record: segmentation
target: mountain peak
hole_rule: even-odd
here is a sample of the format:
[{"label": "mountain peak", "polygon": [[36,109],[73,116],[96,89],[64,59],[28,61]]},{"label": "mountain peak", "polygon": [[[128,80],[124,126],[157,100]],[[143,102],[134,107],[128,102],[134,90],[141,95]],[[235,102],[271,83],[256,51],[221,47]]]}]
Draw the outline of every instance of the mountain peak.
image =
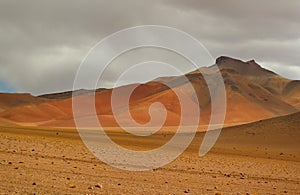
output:
[{"label": "mountain peak", "polygon": [[255,63],[257,62],[253,59],[248,61],[246,62],[248,63]]},{"label": "mountain peak", "polygon": [[272,76],[276,75],[275,73],[269,70],[265,69],[258,64],[254,59],[248,61],[244,61],[236,59],[226,56],[221,56],[216,59],[216,65],[222,70],[232,69],[233,70],[241,75],[246,75],[258,77],[256,76]]},{"label": "mountain peak", "polygon": [[237,60],[227,56],[221,56],[216,59],[216,64],[220,64],[225,63],[229,60]]}]

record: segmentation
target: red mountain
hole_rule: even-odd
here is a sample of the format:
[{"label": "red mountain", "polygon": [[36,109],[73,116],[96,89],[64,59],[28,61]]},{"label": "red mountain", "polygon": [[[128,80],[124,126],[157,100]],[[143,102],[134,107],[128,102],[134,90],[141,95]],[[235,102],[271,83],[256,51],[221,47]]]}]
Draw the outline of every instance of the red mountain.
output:
[{"label": "red mountain", "polygon": [[[158,82],[163,80],[178,90],[184,92],[187,99],[187,105],[191,113],[197,105],[194,98],[198,98],[201,111],[201,125],[209,124],[211,104],[210,96],[203,74],[213,77],[215,73],[214,66],[218,66],[223,76],[227,95],[227,111],[225,125],[231,125],[250,122],[285,115],[299,111],[300,107],[300,81],[295,81],[284,78],[270,71],[263,68],[253,60],[245,62],[228,57],[222,57],[217,58],[215,65],[191,72],[185,75],[194,88],[197,97],[187,89],[188,83],[183,79],[183,76],[159,78],[147,83],[139,85],[131,95],[129,108],[132,115],[135,120],[140,123],[145,123],[149,121],[150,117],[148,113],[149,107],[152,103],[161,102],[167,108],[167,118],[164,125],[175,125],[179,124],[181,113],[179,101],[173,90]],[[6,121],[24,125],[51,126],[74,126],[72,107],[72,92],[62,92],[64,93],[49,94],[38,97],[35,97],[28,94],[0,94],[0,121]],[[111,105],[111,99],[112,89],[98,89],[95,94],[96,111],[101,123],[105,126],[118,126],[113,115]],[[88,101],[91,97],[91,91],[85,90],[77,91],[77,97],[82,101]],[[126,106],[120,102],[116,102],[117,112],[126,121]],[[82,110],[82,117],[85,117],[88,124],[90,112],[83,107]],[[123,92],[136,85],[127,85],[115,89]]]}]

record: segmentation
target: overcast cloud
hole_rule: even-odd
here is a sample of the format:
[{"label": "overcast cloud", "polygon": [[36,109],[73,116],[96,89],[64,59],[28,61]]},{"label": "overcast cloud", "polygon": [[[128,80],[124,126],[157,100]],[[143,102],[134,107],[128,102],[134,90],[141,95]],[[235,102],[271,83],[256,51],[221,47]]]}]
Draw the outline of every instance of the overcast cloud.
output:
[{"label": "overcast cloud", "polygon": [[151,24],[160,25],[165,25],[183,30],[201,41],[215,58],[221,55],[226,55],[245,60],[254,59],[263,66],[291,79],[300,79],[300,1],[296,0],[284,1],[263,1],[259,0],[251,1],[214,1],[190,0],[186,1],[180,0],[158,1],[134,0],[92,1],[61,0],[57,1],[51,0],[47,1],[31,0],[24,1],[10,0],[2,0],[0,4],[0,91],[23,92],[28,92],[36,95],[51,92],[63,91],[72,89],[75,74],[80,63],[90,48],[107,35],[122,29],[134,26]]}]

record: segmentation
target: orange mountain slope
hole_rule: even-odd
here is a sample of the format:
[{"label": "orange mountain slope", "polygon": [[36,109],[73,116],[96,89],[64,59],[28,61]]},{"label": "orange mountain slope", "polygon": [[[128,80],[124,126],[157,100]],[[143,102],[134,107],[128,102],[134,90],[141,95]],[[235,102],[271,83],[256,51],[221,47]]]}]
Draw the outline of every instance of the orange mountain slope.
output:
[{"label": "orange mountain slope", "polygon": [[[216,59],[216,64],[219,68],[222,74],[226,88],[227,100],[227,109],[225,123],[231,125],[250,122],[285,115],[299,111],[300,105],[300,81],[293,81],[282,77],[272,72],[261,67],[254,60],[246,62],[223,56]],[[201,112],[201,120],[200,124],[207,125],[210,119],[211,105],[211,98],[203,74],[212,79],[214,78],[214,66],[199,69],[185,75],[197,93],[195,95],[188,87],[187,80],[183,80],[183,76],[159,78],[147,83],[139,85],[135,84],[119,87],[114,90],[125,92],[131,88],[137,86],[130,97],[129,104],[130,113],[136,122],[142,123],[146,123],[150,120],[149,109],[151,103],[160,102],[166,107],[167,117],[164,125],[179,125],[181,114],[180,102],[173,90],[180,91],[186,98],[186,105],[189,111],[185,115],[192,114],[197,105],[196,100],[198,99]],[[64,92],[62,93],[45,95],[38,97],[34,97],[28,94],[22,95],[4,94],[0,94],[0,119],[13,121],[19,124],[53,126],[74,126],[72,107],[72,92]],[[102,125],[107,126],[118,126],[112,112],[111,101],[112,89],[100,89],[95,91],[95,104],[97,115]],[[115,111],[126,124],[130,124],[128,120],[126,109],[127,104],[122,101],[124,98],[121,93],[114,104],[116,109]],[[93,97],[91,91],[85,90],[77,91],[77,99],[83,102],[93,101]],[[81,110],[80,117],[85,118],[88,124],[92,113],[83,106]],[[163,81],[174,87],[171,89],[158,81]]]}]

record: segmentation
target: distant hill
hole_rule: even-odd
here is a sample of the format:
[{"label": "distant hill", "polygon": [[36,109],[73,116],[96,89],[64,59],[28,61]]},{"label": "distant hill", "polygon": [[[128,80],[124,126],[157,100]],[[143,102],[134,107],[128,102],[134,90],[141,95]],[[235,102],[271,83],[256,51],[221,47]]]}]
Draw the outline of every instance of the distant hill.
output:
[{"label": "distant hill", "polygon": [[[175,125],[179,124],[181,113],[180,104],[173,90],[158,82],[163,80],[185,94],[187,101],[187,105],[191,114],[196,105],[195,101],[198,97],[201,111],[201,120],[200,124],[204,125],[208,123],[210,119],[211,105],[211,99],[203,74],[213,79],[215,74],[214,70],[214,66],[218,66],[224,79],[227,96],[227,113],[225,121],[226,125],[233,125],[247,123],[264,119],[276,117],[298,112],[300,108],[300,81],[295,81],[284,78],[271,71],[263,68],[253,60],[246,62],[224,56],[222,56],[216,59],[216,64],[210,67],[206,67],[194,71],[185,75],[193,86],[197,95],[188,90],[186,81],[180,76],[158,78],[150,82],[143,84],[134,84],[116,88],[115,90],[126,91],[133,86],[138,86],[134,91],[130,99],[130,111],[135,120],[140,123],[145,123],[149,121],[150,117],[148,113],[149,107],[153,102],[160,102],[164,104],[167,110],[167,119],[164,125]],[[72,107],[72,91],[59,93],[48,94],[35,97],[28,94],[0,94],[0,118],[22,124],[48,126],[74,126]],[[97,89],[95,95],[96,111],[102,125],[107,126],[118,126],[112,114],[111,101],[112,89]],[[92,98],[90,90],[79,90],[76,97],[83,101],[86,101]],[[126,120],[125,104],[117,103],[117,113]],[[82,114],[88,124],[90,112],[83,107]],[[120,96],[120,100],[124,97]]]}]

